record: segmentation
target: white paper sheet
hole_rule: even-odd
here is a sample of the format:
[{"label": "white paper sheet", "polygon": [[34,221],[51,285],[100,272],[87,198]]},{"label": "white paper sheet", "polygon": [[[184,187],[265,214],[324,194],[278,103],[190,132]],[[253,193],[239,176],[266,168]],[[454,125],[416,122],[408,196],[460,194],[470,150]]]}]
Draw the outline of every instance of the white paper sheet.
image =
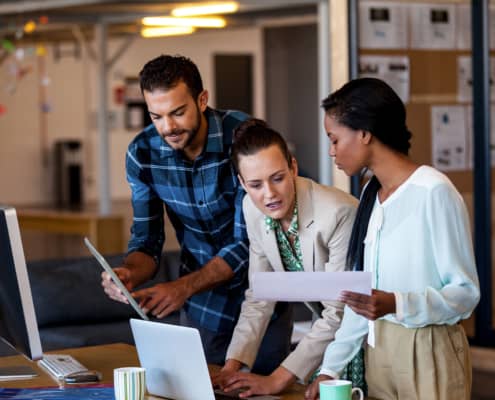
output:
[{"label": "white paper sheet", "polygon": [[405,56],[386,56],[364,55],[359,57],[359,73],[360,77],[372,77],[381,79],[391,86],[405,104],[409,101],[410,76],[409,57]]},{"label": "white paper sheet", "polygon": [[457,64],[458,90],[457,97],[459,102],[468,102],[472,101],[472,93],[473,89],[472,82],[472,65],[470,56],[459,56],[457,59]]},{"label": "white paper sheet", "polygon": [[[472,102],[472,93],[473,89],[472,82],[472,63],[471,56],[459,56],[457,61],[458,75],[458,102]],[[495,101],[495,57],[490,57],[490,95],[491,101]]]},{"label": "white paper sheet", "polygon": [[402,49],[407,47],[407,9],[405,5],[397,4],[389,2],[374,2],[360,2],[359,7],[359,27],[360,25],[359,39],[361,48],[373,48]]},{"label": "white paper sheet", "polygon": [[[466,107],[466,114],[467,136],[467,156],[468,154],[467,162],[467,166],[469,170],[473,168],[474,145],[473,140],[473,109],[471,105]],[[491,164],[492,167],[495,167],[495,124],[493,118],[491,118],[490,142]],[[495,105],[491,104],[491,116],[495,115]]]},{"label": "white paper sheet", "polygon": [[410,7],[411,48],[416,49],[454,49],[456,46],[456,7],[452,4],[411,4]]},{"label": "white paper sheet", "polygon": [[[457,33],[456,35],[457,49],[462,50],[466,50],[471,49],[472,45],[471,30],[471,5],[467,4],[459,4],[457,7],[457,24],[456,29]],[[491,5],[489,7],[489,16],[488,20],[490,39],[489,41],[491,50],[495,49],[495,6]]]},{"label": "white paper sheet", "polygon": [[471,6],[467,4],[461,4],[457,6],[457,15],[456,38],[456,48],[460,50],[466,50],[471,49],[472,45],[471,40]]},{"label": "white paper sheet", "polygon": [[252,284],[254,298],[258,300],[281,301],[328,301],[337,300],[342,290],[346,290],[371,295],[371,272],[361,272],[347,271],[345,272],[258,272],[253,275]]},{"label": "white paper sheet", "polygon": [[464,106],[431,106],[431,126],[432,138],[433,166],[438,169],[444,171],[463,170],[467,169],[467,155],[466,151],[467,139],[467,127]]}]

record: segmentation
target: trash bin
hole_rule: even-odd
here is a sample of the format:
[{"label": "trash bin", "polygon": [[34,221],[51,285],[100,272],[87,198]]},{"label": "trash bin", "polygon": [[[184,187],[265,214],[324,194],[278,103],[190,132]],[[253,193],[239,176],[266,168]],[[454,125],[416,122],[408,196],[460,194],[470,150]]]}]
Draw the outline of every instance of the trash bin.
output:
[{"label": "trash bin", "polygon": [[78,140],[64,140],[55,142],[55,163],[54,167],[55,175],[55,202],[57,208],[68,209],[81,209],[83,202],[82,179],[82,143]]}]

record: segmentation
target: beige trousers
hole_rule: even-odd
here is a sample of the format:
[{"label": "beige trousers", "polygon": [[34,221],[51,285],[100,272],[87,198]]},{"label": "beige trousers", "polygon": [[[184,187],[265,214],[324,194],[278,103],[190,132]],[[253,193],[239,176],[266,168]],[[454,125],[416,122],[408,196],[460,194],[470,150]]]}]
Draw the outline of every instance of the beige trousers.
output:
[{"label": "beige trousers", "polygon": [[365,355],[366,377],[368,385],[369,398],[387,400],[397,399],[406,400],[469,400],[471,391],[472,373],[469,348],[466,336],[461,325],[434,325],[421,328],[406,328],[400,325],[381,320],[375,323],[376,348],[367,345]]}]

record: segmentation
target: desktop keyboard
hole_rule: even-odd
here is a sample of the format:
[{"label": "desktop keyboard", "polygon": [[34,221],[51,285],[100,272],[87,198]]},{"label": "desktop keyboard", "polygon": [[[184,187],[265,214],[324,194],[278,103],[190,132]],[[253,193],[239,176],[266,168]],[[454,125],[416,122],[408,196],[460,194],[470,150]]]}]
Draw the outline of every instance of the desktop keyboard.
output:
[{"label": "desktop keyboard", "polygon": [[57,354],[44,354],[42,359],[38,361],[39,365],[47,370],[53,376],[58,379],[62,379],[68,375],[75,372],[83,371],[87,371],[88,369],[78,362],[76,359],[69,355]]}]

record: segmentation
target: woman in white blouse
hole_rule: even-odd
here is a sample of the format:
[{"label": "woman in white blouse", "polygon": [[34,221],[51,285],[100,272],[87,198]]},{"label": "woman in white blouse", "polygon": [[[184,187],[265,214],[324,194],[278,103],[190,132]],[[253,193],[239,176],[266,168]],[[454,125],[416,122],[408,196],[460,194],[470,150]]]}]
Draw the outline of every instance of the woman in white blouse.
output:
[{"label": "woman in white blouse", "polygon": [[431,167],[417,165],[408,156],[411,134],[407,129],[405,107],[394,91],[383,80],[364,78],[351,81],[325,99],[322,104],[326,113],[324,123],[330,142],[330,153],[338,167],[350,176],[366,169],[374,173],[362,195],[349,246],[347,262],[355,268],[373,272],[373,289],[371,297],[343,291],[340,300],[346,304],[342,324],[333,341],[327,347],[319,376],[306,392],[306,399],[317,399],[320,380],[337,378],[348,361],[358,352],[365,340],[365,366],[369,397],[381,399],[470,399],[471,381],[471,368],[468,345],[464,331],[458,322],[469,317],[479,300],[479,284],[474,260],[468,215],[461,196],[446,176]]}]

